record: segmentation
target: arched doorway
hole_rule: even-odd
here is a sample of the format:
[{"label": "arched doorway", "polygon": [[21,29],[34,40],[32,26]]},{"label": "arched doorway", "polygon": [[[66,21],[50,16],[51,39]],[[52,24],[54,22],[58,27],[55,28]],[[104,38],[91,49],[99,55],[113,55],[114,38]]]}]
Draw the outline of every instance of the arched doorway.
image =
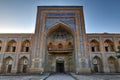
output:
[{"label": "arched doorway", "polygon": [[[73,57],[75,57],[74,52],[74,37],[73,37],[74,35],[72,30],[70,29],[65,25],[61,23],[60,23],[58,24],[47,31],[46,44],[47,42],[46,47],[47,47],[46,50],[47,48],[46,52],[46,56],[45,54],[46,58],[45,71],[48,72],[48,71],[55,72],[67,72],[74,71],[74,67],[75,69],[74,65],[71,65],[76,63],[74,61],[75,58]],[[71,55],[71,63],[70,65],[69,62],[69,55]],[[65,60],[63,61],[56,59],[59,58],[65,58]]]},{"label": "arched doorway", "polygon": [[117,64],[116,66],[117,63],[115,58],[111,56],[111,57],[108,58],[108,63],[109,71],[112,72],[116,72],[117,70]]},{"label": "arched doorway", "polygon": [[28,71],[28,68],[29,62],[27,58],[28,57],[23,56],[25,57],[22,57],[19,61],[18,68],[18,72],[25,73],[29,72]]},{"label": "arched doorway", "polygon": [[8,57],[4,59],[4,66],[3,64],[4,72],[7,73],[11,73],[13,64],[13,59],[10,57]]},{"label": "arched doorway", "polygon": [[93,71],[96,72],[102,72],[102,62],[100,58],[96,56],[95,56],[92,61],[93,67]]},{"label": "arched doorway", "polygon": [[58,60],[56,62],[56,72],[58,72],[63,73],[64,71],[64,61]]}]

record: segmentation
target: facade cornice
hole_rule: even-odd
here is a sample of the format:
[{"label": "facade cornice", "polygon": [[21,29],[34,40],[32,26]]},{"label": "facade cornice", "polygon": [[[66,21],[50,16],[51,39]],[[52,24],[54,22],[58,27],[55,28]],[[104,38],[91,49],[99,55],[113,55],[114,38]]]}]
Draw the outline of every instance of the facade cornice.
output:
[{"label": "facade cornice", "polygon": [[0,33],[0,35],[34,35],[34,33]]},{"label": "facade cornice", "polygon": [[89,35],[87,36],[92,35],[120,35],[120,33],[86,33],[86,35]]},{"label": "facade cornice", "polygon": [[38,8],[82,8],[84,6],[38,6]]}]

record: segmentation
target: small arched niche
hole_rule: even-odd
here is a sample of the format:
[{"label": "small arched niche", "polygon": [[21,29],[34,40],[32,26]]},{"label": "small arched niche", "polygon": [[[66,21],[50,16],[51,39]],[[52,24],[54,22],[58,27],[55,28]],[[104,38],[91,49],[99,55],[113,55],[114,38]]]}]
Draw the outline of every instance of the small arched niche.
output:
[{"label": "small arched niche", "polygon": [[22,52],[30,52],[31,42],[28,40],[26,40],[22,42],[21,51]]},{"label": "small arched niche", "polygon": [[17,43],[15,40],[12,40],[8,42],[7,45],[7,50],[5,51],[10,52],[15,52],[16,51],[16,47]]},{"label": "small arched niche", "polygon": [[105,52],[113,52],[114,50],[114,43],[110,40],[108,39],[104,41],[104,48]]},{"label": "small arched niche", "polygon": [[99,52],[100,50],[100,46],[98,41],[97,40],[94,40],[90,41],[89,45],[90,43],[90,51],[93,52]]}]

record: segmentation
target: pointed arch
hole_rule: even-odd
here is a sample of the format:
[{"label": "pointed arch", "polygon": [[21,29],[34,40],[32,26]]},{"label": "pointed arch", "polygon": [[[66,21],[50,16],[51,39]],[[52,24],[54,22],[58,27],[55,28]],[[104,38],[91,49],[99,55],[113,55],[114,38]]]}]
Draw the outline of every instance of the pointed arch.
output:
[{"label": "pointed arch", "polygon": [[96,56],[94,58],[93,56],[92,62],[93,68],[93,72],[102,72],[103,71],[102,68],[102,61],[100,57]]},{"label": "pointed arch", "polygon": [[115,57],[111,56],[108,58],[108,63],[109,71],[112,72],[117,72],[117,61]]},{"label": "pointed arch", "polygon": [[29,60],[26,56],[22,56],[19,60],[23,59],[26,60],[24,59]]},{"label": "pointed arch", "polygon": [[22,42],[21,51],[22,52],[29,52],[30,51],[31,43],[29,40],[26,40]]},{"label": "pointed arch", "polygon": [[98,41],[94,39],[95,40],[91,40],[89,44],[90,44],[90,51],[93,52],[99,52],[100,50],[100,46]]},{"label": "pointed arch", "polygon": [[[47,71],[57,71],[57,69],[55,70],[55,67],[54,69],[50,69],[52,68],[52,64],[49,64],[54,62],[50,59],[54,59],[51,57],[55,57],[54,56],[56,57],[55,61],[57,58],[57,56],[53,55],[54,54],[63,53],[61,54],[67,53],[69,53],[70,57],[71,59],[72,57],[71,61],[66,62],[70,65],[66,65],[69,67],[68,71],[70,71],[75,70],[71,68],[75,65],[72,65],[73,62],[72,62],[74,59],[73,55],[76,55],[72,53],[74,52],[74,32],[70,27],[63,23],[60,22],[56,24],[52,27],[50,28],[46,31],[46,44],[47,42],[46,46],[47,52],[49,54],[44,55],[46,56],[45,59],[46,59],[45,70]],[[57,66],[57,61],[56,64]],[[66,55],[68,54],[64,54]]]},{"label": "pointed arch", "polygon": [[61,22],[60,22],[56,24],[52,27],[46,32],[48,37],[49,35],[49,34],[59,28],[65,29],[67,31],[73,36],[74,36],[74,31],[70,29],[67,25]]},{"label": "pointed arch", "polygon": [[19,59],[18,68],[18,72],[23,73],[27,73],[28,71],[29,63],[29,59],[25,56],[24,56]]},{"label": "pointed arch", "polygon": [[104,41],[104,48],[105,52],[108,52],[112,51],[113,53],[114,49],[114,43],[110,40],[108,39]]},{"label": "pointed arch", "polygon": [[17,43],[15,40],[10,40],[7,44],[7,50],[5,51],[10,52],[15,52],[16,51],[16,47]]},{"label": "pointed arch", "polygon": [[7,73],[11,73],[13,64],[13,60],[12,57],[9,56],[7,57],[3,60],[3,72]]}]

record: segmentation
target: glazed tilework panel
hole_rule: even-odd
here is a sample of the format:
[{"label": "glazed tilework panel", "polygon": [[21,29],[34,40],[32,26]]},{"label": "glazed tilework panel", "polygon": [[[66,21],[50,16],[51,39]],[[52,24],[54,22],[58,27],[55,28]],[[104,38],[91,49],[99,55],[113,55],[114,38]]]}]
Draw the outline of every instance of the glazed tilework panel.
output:
[{"label": "glazed tilework panel", "polygon": [[8,53],[10,54],[6,54],[5,53],[4,58],[11,57],[13,60],[14,58],[14,54],[12,54]]},{"label": "glazed tilework panel", "polygon": [[19,57],[20,60],[22,57],[26,57],[26,58],[30,59],[30,54],[20,54]]},{"label": "glazed tilework panel", "polygon": [[47,18],[46,20],[45,31],[46,31],[54,26],[56,26],[54,25],[60,22],[63,23],[68,26],[71,30],[75,31],[76,30],[75,25],[75,18]]},{"label": "glazed tilework panel", "polygon": [[83,28],[82,27],[81,21],[80,12],[78,12],[78,23],[79,29],[80,41],[81,54],[81,56],[84,56],[84,44],[83,41],[84,43],[83,38],[84,34],[82,32]]},{"label": "glazed tilework panel", "polygon": [[112,38],[104,38],[104,42],[106,40],[114,41],[113,40]]},{"label": "glazed tilework panel", "polygon": [[86,63],[85,59],[81,59],[81,64],[82,68],[85,68],[86,67]]},{"label": "glazed tilework panel", "polygon": [[68,16],[74,17],[76,15],[73,13],[64,13],[66,14],[62,13],[64,14],[60,13],[48,14],[50,13],[46,14],[47,17],[55,17],[53,16],[59,17],[63,17],[65,16],[70,17]]},{"label": "glazed tilework panel", "polygon": [[2,60],[2,54],[0,54],[0,63]]},{"label": "glazed tilework panel", "polygon": [[8,38],[8,41],[15,40],[17,43],[18,38]]},{"label": "glazed tilework panel", "polygon": [[107,53],[106,56],[108,58],[112,56],[112,57],[116,57],[116,53]]},{"label": "glazed tilework panel", "polygon": [[37,60],[35,60],[35,66],[34,64],[35,68],[37,68],[39,67],[39,61]]},{"label": "glazed tilework panel", "polygon": [[[87,52],[88,56],[88,67],[91,68],[90,59],[91,61],[90,57],[90,54],[88,53]],[[89,46],[88,45],[89,39],[87,37],[86,46],[86,50],[88,51],[89,50]]]},{"label": "glazed tilework panel", "polygon": [[29,40],[30,42],[31,38],[23,38],[22,41]]},{"label": "glazed tilework panel", "polygon": [[74,36],[75,41],[74,39],[75,43],[74,41],[75,45],[76,43],[75,48],[75,53],[76,51],[75,60],[76,66],[76,70],[77,72],[79,67],[78,63],[79,65],[78,56],[78,48],[77,47],[76,36]]},{"label": "glazed tilework panel", "polygon": [[102,58],[102,54],[100,53],[94,53],[92,54],[91,55],[93,59],[95,56],[96,56],[100,58]]},{"label": "glazed tilework panel", "polygon": [[0,38],[0,41],[3,41],[4,39],[5,38]]},{"label": "glazed tilework panel", "polygon": [[[88,55],[88,63],[90,69],[91,67],[91,62],[90,55]],[[88,52],[88,54],[89,54],[89,53]]]},{"label": "glazed tilework panel", "polygon": [[[59,17],[63,17],[66,16],[64,17],[68,16],[72,17],[76,15],[73,13],[78,12],[80,11],[78,10],[42,10],[42,13],[45,12],[48,14],[45,16],[50,17],[55,17],[55,16]],[[59,12],[59,13],[58,14],[58,12]],[[51,15],[51,13],[52,13],[52,14]]]},{"label": "glazed tilework panel", "polygon": [[100,41],[99,38],[90,38],[89,41],[90,42],[93,40],[95,40],[99,42]]},{"label": "glazed tilework panel", "polygon": [[42,11],[40,18],[40,23],[38,35],[38,41],[36,51],[36,57],[40,56],[40,42],[41,36],[41,32],[42,28],[41,30],[42,26],[42,21],[43,17],[43,13]]},{"label": "glazed tilework panel", "polygon": [[45,52],[46,48],[46,45],[45,47],[46,43],[46,35],[45,33],[44,40],[45,41],[44,44],[43,53],[45,53],[41,56],[44,57],[42,59],[42,63],[41,67],[44,68],[45,64],[44,61],[45,63],[45,57],[44,59],[46,51]]}]

